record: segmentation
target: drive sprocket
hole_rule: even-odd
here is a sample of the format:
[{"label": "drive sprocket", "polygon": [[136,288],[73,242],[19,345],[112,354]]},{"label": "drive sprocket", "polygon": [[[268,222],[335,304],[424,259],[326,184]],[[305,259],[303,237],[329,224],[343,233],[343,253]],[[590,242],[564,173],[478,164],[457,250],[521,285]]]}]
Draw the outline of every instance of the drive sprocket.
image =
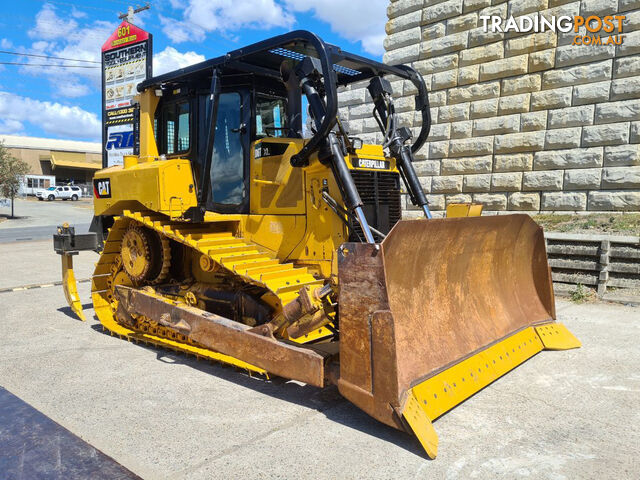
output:
[{"label": "drive sprocket", "polygon": [[135,285],[146,283],[154,284],[160,282],[166,278],[170,268],[171,253],[168,239],[161,236],[156,232],[132,222],[123,236],[121,251],[121,256],[123,269]]}]

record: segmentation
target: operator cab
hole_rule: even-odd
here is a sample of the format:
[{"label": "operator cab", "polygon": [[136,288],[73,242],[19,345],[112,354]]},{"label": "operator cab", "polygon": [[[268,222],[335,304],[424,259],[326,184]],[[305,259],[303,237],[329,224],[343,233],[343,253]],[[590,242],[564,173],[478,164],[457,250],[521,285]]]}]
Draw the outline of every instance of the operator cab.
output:
[{"label": "operator cab", "polygon": [[[192,162],[201,219],[204,211],[250,214],[251,158],[257,158],[253,150],[261,149],[260,156],[282,156],[287,148],[288,142],[266,141],[270,139],[303,139],[303,97],[309,105],[308,114],[312,124],[310,137],[300,144],[300,150],[290,157],[293,168],[308,166],[310,155],[317,154],[320,161],[332,170],[343,199],[329,204],[340,216],[347,215],[353,235],[373,242],[369,224],[384,231],[373,229],[382,239],[400,217],[400,177],[404,180],[411,198],[429,216],[426,199],[411,165],[411,154],[422,146],[428,133],[430,122],[426,89],[422,77],[408,66],[389,66],[345,52],[339,48],[325,43],[309,31],[296,31],[255,44],[214,59],[147,80],[138,85],[139,92],[152,88],[160,99],[155,111],[154,132],[159,155],[169,158],[189,158]],[[356,148],[337,117],[337,87],[368,80],[375,115],[384,137],[385,147],[395,159],[393,163],[382,161],[381,166],[393,177],[390,183],[384,172],[372,172],[370,167],[348,163],[345,157],[356,154]],[[412,81],[417,89],[416,110],[422,112],[423,126],[413,145],[404,145],[411,137],[409,129],[397,129],[390,84],[384,75],[392,75]],[[359,190],[366,191],[371,186],[371,198],[364,202]],[[389,187],[393,192],[390,197],[380,190]],[[351,174],[359,168],[368,175]],[[356,182],[354,176],[362,177]]]}]

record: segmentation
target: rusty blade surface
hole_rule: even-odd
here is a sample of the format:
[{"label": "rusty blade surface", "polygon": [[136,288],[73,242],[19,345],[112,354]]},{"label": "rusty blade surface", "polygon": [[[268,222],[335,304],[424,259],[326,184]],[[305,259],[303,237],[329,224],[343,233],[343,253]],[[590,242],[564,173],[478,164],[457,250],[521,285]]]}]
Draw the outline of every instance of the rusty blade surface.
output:
[{"label": "rusty blade surface", "polygon": [[554,315],[551,290],[542,229],[526,215],[506,215],[502,216],[441,219],[430,221],[405,221],[398,223],[383,243],[386,282],[390,309],[394,316],[399,366],[399,383],[405,388],[486,346],[528,326],[551,320]]},{"label": "rusty blade surface", "polygon": [[340,379],[338,385],[342,394],[370,414],[389,425],[402,426],[394,410],[400,407],[409,388],[513,333],[528,326],[550,321],[555,315],[553,294],[542,231],[526,214],[501,216],[399,221],[381,245],[346,244],[338,254],[340,291]]},{"label": "rusty blade surface", "polygon": [[250,327],[190,306],[176,305],[153,294],[123,286],[116,286],[116,292],[120,303],[128,313],[142,315],[172,328],[205,347],[262,368],[273,374],[320,387],[324,386],[324,357],[317,352],[278,341],[269,336],[265,336],[249,331]]}]

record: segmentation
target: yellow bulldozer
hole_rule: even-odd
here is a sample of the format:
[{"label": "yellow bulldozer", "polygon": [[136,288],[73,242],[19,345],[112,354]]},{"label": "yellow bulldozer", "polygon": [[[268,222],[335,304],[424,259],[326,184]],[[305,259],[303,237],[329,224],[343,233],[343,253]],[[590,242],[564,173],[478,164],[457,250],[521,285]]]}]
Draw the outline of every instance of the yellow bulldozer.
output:
[{"label": "yellow bulldozer", "polygon": [[[431,123],[427,90],[423,78],[409,65],[390,66],[343,51],[307,31],[293,31],[192,66],[146,80],[138,85],[135,150],[121,165],[102,169],[94,176],[94,219],[90,233],[81,234],[65,224],[54,237],[54,248],[62,257],[65,295],[75,314],[85,320],[73,273],[72,256],[82,249],[100,251],[91,286],[94,311],[102,325],[115,335],[222,362],[265,375],[285,377],[319,387],[335,384],[342,395],[380,422],[416,435],[429,457],[436,457],[438,439],[431,422],[538,352],[579,347],[578,339],[555,321],[554,297],[542,230],[527,215],[479,216],[478,206],[451,206],[448,218],[433,218],[412,162],[414,153],[425,144]],[[347,131],[338,114],[339,93],[356,83],[367,85],[372,117],[380,128],[380,144],[367,144]],[[399,125],[390,79],[401,79],[415,88],[415,113],[422,120],[418,133]],[[426,218],[402,221],[401,204],[404,193]]]}]

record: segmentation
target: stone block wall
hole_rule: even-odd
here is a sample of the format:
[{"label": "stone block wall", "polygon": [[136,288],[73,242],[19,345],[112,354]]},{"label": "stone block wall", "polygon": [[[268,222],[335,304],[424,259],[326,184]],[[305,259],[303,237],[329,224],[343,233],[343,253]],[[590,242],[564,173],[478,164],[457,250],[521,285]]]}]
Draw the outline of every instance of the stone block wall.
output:
[{"label": "stone block wall", "polygon": [[[392,0],[388,7],[384,62],[389,64],[408,63],[422,74],[429,90],[433,123],[427,143],[416,156],[415,168],[420,176],[433,210],[442,211],[448,203],[473,201],[485,204],[485,211],[526,211],[530,212],[573,211],[640,211],[640,0]],[[484,33],[480,15],[521,16],[544,15],[624,15],[623,42],[620,46],[572,46],[575,33]],[[371,101],[364,85],[355,85],[341,93],[341,117],[351,133],[379,143],[383,138],[371,113]],[[420,117],[413,112],[415,90],[410,82],[392,78],[398,120],[418,134]],[[406,214],[410,216],[412,207],[408,201]]]}]

